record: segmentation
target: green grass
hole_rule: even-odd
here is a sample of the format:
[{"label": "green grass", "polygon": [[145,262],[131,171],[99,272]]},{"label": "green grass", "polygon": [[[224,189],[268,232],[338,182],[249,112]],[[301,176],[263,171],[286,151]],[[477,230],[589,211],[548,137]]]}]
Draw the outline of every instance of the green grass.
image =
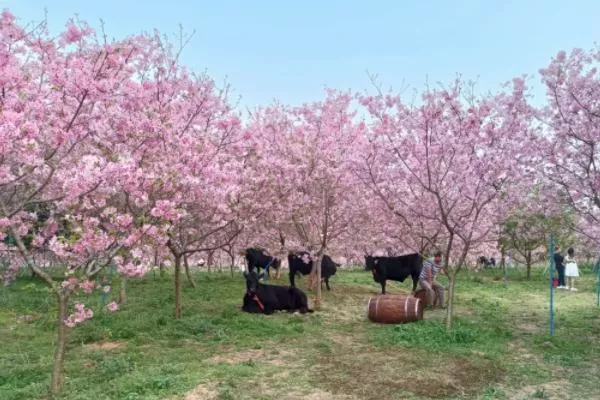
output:
[{"label": "green grass", "polygon": [[[324,292],[323,309],[311,315],[278,314],[267,316],[246,314],[239,310],[245,286],[242,277],[218,273],[196,273],[197,288],[184,288],[184,318],[174,321],[172,277],[151,276],[128,282],[128,304],[115,314],[101,310],[98,294],[85,300],[96,311],[93,319],[69,331],[64,390],[59,399],[186,399],[365,399],[473,399],[600,398],[596,377],[600,376],[600,311],[595,305],[595,279],[590,270],[584,270],[576,293],[556,291],[556,336],[548,336],[548,287],[541,269],[534,269],[531,281],[526,281],[524,270],[510,270],[508,284],[503,283],[501,271],[461,272],[457,285],[455,323],[450,333],[443,328],[444,310],[425,311],[425,320],[403,325],[378,325],[365,320],[366,301],[380,290],[366,271],[341,271],[332,279],[333,292]],[[0,292],[0,400],[47,399],[55,340],[56,302],[42,283],[23,276]],[[388,284],[390,293],[408,293],[410,282]]]}]

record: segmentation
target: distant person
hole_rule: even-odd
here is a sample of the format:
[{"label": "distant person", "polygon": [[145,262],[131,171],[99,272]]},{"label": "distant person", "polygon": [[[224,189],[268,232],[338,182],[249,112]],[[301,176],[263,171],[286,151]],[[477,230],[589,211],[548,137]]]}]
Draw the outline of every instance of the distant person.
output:
[{"label": "distant person", "polygon": [[558,284],[557,289],[566,289],[565,280],[565,273],[564,258],[561,252],[560,246],[557,245],[555,249],[554,259],[555,263],[555,267],[557,271],[558,275]]},{"label": "distant person", "polygon": [[579,276],[578,266],[575,260],[574,249],[570,247],[567,252],[567,256],[565,258],[565,275],[567,278],[568,286],[568,290],[577,291],[574,285],[575,281]]},{"label": "distant person", "polygon": [[505,260],[506,264],[507,267],[512,268],[513,266],[512,251],[509,250],[507,253]]}]

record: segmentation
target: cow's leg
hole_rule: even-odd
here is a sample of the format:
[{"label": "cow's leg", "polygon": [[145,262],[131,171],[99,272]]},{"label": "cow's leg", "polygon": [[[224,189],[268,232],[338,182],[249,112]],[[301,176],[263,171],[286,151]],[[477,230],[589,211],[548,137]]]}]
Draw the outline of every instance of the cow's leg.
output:
[{"label": "cow's leg", "polygon": [[381,284],[382,292],[383,296],[385,294],[386,282],[385,278],[384,280],[383,278],[380,283]]},{"label": "cow's leg", "polygon": [[414,294],[416,290],[418,284],[419,278],[418,276],[414,276],[414,275],[412,276],[413,286],[412,293]]},{"label": "cow's leg", "polygon": [[291,268],[290,267],[289,276],[290,286],[293,287],[295,287],[295,276],[296,272],[295,269]]},{"label": "cow's leg", "polygon": [[327,290],[330,291],[331,289],[329,283],[329,277],[327,277],[324,279],[326,286]]}]

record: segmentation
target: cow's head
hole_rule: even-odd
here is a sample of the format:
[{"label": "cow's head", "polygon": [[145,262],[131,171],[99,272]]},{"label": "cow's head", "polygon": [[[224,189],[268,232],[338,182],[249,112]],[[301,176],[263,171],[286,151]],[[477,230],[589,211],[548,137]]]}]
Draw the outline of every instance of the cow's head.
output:
[{"label": "cow's head", "polygon": [[260,284],[259,280],[264,277],[264,272],[262,272],[258,275],[253,271],[247,272],[249,271],[244,271],[244,276],[246,280],[246,285],[248,294],[249,293],[254,293],[257,291]]}]

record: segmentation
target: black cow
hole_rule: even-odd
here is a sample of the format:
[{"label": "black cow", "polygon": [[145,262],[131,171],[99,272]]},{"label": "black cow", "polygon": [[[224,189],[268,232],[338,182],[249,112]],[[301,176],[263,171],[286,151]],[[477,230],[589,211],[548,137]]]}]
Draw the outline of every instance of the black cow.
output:
[{"label": "black cow", "polygon": [[484,256],[480,256],[478,260],[479,264],[480,264],[486,268],[491,267],[495,267],[496,265],[496,261],[494,257],[492,257],[489,259],[488,259]]},{"label": "black cow", "polygon": [[[302,251],[298,252],[289,252],[288,258],[290,286],[295,288],[295,277],[297,273],[301,273],[303,275],[308,275],[311,273],[313,266],[313,261],[308,252]],[[329,278],[335,274],[340,264],[336,263],[327,255],[323,255],[321,265],[321,281],[325,283],[327,290],[331,290],[329,283]],[[309,276],[308,287],[310,291],[316,282],[315,283],[316,276],[311,275]]]},{"label": "black cow", "polygon": [[372,271],[374,281],[380,283],[382,290],[382,294],[385,294],[386,280],[392,280],[402,282],[410,275],[413,281],[413,287],[412,291],[415,292],[421,271],[423,261],[421,255],[416,253],[392,257],[381,257],[365,256],[365,260],[366,270]]},{"label": "black cow", "polygon": [[263,277],[264,272],[258,275],[253,271],[248,272],[244,270],[244,276],[246,280],[246,292],[244,296],[242,310],[246,312],[253,313],[273,314],[275,310],[284,310],[290,312],[298,311],[303,314],[308,312],[312,313],[314,311],[308,308],[308,302],[306,294],[299,289],[290,287],[263,284],[258,281]]},{"label": "black cow", "polygon": [[270,268],[276,269],[276,278],[280,277],[279,276],[279,271],[281,264],[281,260],[278,259],[267,254],[265,250],[258,248],[247,248],[245,251],[245,257],[247,261],[248,267],[248,271],[252,271],[256,268],[256,272],[259,273],[261,268],[266,270],[268,276],[270,277]]}]

